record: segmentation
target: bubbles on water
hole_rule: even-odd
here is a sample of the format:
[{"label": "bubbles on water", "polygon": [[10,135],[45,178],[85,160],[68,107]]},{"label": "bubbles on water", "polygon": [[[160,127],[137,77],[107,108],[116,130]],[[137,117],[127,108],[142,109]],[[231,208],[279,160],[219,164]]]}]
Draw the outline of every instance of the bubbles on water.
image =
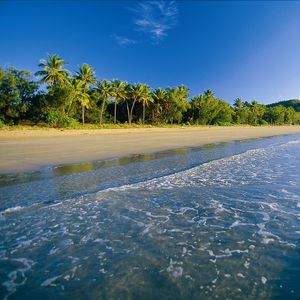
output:
[{"label": "bubbles on water", "polygon": [[6,295],[5,294],[3,299],[5,300],[9,298],[13,293],[15,293],[18,287],[25,285],[25,284],[27,280],[26,274],[32,267],[35,263],[34,261],[26,258],[14,258],[10,260],[14,263],[16,261],[18,268],[8,273],[7,278],[2,284],[6,289],[7,290],[7,294]]},{"label": "bubbles on water", "polygon": [[62,275],[58,275],[60,276],[56,276],[51,278],[46,279],[45,281],[41,283],[41,287],[53,286],[57,286],[57,283],[54,282],[58,281],[56,280],[62,277]]},{"label": "bubbles on water", "polygon": [[[118,291],[122,291],[125,299],[130,299],[133,290],[139,296],[146,292],[152,293],[159,289],[163,298],[171,290],[175,290],[174,299],[189,299],[196,294],[201,298],[227,295],[229,299],[261,298],[266,299],[271,295],[274,282],[291,267],[285,262],[299,257],[296,252],[299,247],[299,235],[300,229],[298,187],[299,179],[289,172],[290,162],[299,163],[296,157],[290,156],[281,161],[280,157],[297,143],[263,149],[258,149],[207,163],[179,173],[76,197],[18,215],[18,210],[5,213],[5,222],[1,223],[1,230],[7,234],[0,242],[0,268],[8,271],[2,283],[7,295],[15,294],[17,298],[28,289],[38,289],[42,296],[44,290],[59,291],[64,295],[80,295],[79,282],[83,282],[90,294],[105,299],[110,292],[117,298]],[[26,254],[27,261],[18,261],[21,254]],[[291,288],[296,294],[299,290]]]},{"label": "bubbles on water", "polygon": [[267,278],[263,276],[262,275],[261,280],[262,284],[266,284],[267,282]]},{"label": "bubbles on water", "polygon": [[18,212],[22,210],[23,209],[25,208],[21,206],[14,206],[16,207],[11,207],[4,210],[5,211],[0,211],[0,217],[2,214],[2,216],[12,213]]},{"label": "bubbles on water", "polygon": [[183,274],[183,267],[182,269],[183,262],[181,262],[173,261],[171,258],[170,261],[169,265],[167,269],[167,273],[168,271],[174,279],[175,277],[175,279],[182,276]]}]

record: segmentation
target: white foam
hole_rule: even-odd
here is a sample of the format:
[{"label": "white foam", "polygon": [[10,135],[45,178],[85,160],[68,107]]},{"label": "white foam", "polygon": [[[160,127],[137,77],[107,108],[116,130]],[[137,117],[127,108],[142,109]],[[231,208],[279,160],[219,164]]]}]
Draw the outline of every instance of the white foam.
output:
[{"label": "white foam", "polygon": [[270,232],[265,230],[265,223],[261,223],[256,225],[260,228],[259,229],[258,234],[262,236],[263,237],[262,242],[264,244],[269,244],[270,242],[274,242],[276,240],[280,241],[280,237]]},{"label": "white foam", "polygon": [[267,278],[263,276],[261,278],[261,282],[264,284],[266,284],[267,280]]},{"label": "white foam", "polygon": [[[288,144],[298,143],[298,140],[284,144],[279,144],[257,149],[248,150],[242,153],[223,158],[210,161],[183,171],[180,171],[170,175],[167,175],[136,183],[123,185],[118,187],[113,187],[102,190],[96,193],[96,198],[102,200],[104,194],[110,192],[116,192],[142,188],[151,190],[154,189],[171,189],[179,187],[196,186],[206,186],[210,185],[223,186],[231,186],[237,184],[248,184],[247,176],[254,179],[257,175],[256,167],[255,163],[262,158],[266,160],[272,157],[270,153],[280,147],[284,147]],[[247,169],[246,178],[237,180],[234,172],[239,172],[242,168],[245,172],[244,165],[251,166]],[[232,168],[232,173],[228,172],[228,168]],[[218,169],[218,173],[214,172]]]},{"label": "white foam", "polygon": [[[17,259],[12,259],[12,260],[23,264],[24,267],[22,267],[9,273],[8,276],[8,280],[2,283],[3,287],[4,285],[9,293],[4,296],[3,300],[7,300],[9,296],[16,292],[18,286],[22,286],[26,283],[27,277],[25,276],[25,272],[29,270],[35,263],[35,262],[26,258],[15,258]],[[19,280],[21,276],[22,280]]]},{"label": "white foam", "polygon": [[238,220],[234,222],[229,226],[229,229],[231,229],[238,226],[246,226],[250,224],[242,223]]},{"label": "white foam", "polygon": [[267,221],[266,222],[270,220],[270,217],[268,213],[264,212],[260,212],[263,216],[263,221]]},{"label": "white foam", "polygon": [[[230,165],[243,164],[245,159],[253,159],[254,155],[264,154],[268,153],[268,148],[260,148],[258,149],[249,150],[243,153],[211,161],[189,169],[160,177],[136,183],[124,185],[117,187],[108,188],[100,191],[96,194],[97,198],[102,199],[102,193],[123,191],[133,189],[145,188],[152,189],[171,189],[176,187],[191,186],[195,185],[200,186],[212,185],[227,186],[237,183],[232,175],[228,177],[228,172],[225,172]],[[215,171],[216,169],[223,171],[217,177]],[[257,175],[253,173],[254,178]]]},{"label": "white foam", "polygon": [[51,249],[50,248],[49,255],[57,254],[56,253],[60,250],[58,248],[54,247]]},{"label": "white foam", "polygon": [[145,227],[145,229],[141,232],[141,236],[142,235],[148,234],[150,229],[153,225],[151,224]]},{"label": "white foam", "polygon": [[165,219],[161,222],[164,223],[168,222],[170,218],[168,217],[170,216],[162,215],[154,215],[154,214],[150,212],[146,212],[146,215],[152,218],[160,218]]},{"label": "white foam", "polygon": [[294,141],[290,141],[285,144],[287,145],[296,145],[300,144],[300,140],[296,140]]},{"label": "white foam", "polygon": [[58,285],[53,283],[59,278],[63,276],[61,275],[58,276],[56,276],[48,279],[44,281],[41,285],[41,287],[54,286]]},{"label": "white foam", "polygon": [[4,210],[5,211],[0,212],[0,215],[3,215],[13,213],[20,211],[24,209],[24,207],[20,206],[14,206],[16,207],[11,207]]},{"label": "white foam", "polygon": [[250,263],[249,261],[245,261],[244,263],[244,267],[247,269],[249,269]]},{"label": "white foam", "polygon": [[167,273],[168,271],[175,279],[182,276],[183,274],[183,268],[180,266],[184,263],[180,262],[173,261],[171,258],[170,261],[169,265],[167,269]]},{"label": "white foam", "polygon": [[109,240],[105,239],[97,238],[93,241],[96,243],[103,244],[105,244],[109,242]]}]

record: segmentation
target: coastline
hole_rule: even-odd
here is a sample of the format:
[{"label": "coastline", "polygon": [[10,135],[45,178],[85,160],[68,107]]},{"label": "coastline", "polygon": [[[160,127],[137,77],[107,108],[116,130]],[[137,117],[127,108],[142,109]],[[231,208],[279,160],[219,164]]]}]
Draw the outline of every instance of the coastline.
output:
[{"label": "coastline", "polygon": [[300,133],[300,126],[278,126],[258,127],[244,126],[222,127],[208,127],[155,128],[106,129],[59,130],[61,129],[38,130],[4,130],[0,131],[0,173],[4,174],[38,170],[45,166],[51,165],[70,164],[100,160],[133,155],[151,153],[180,148],[202,146],[208,144],[250,139],[289,134]]}]

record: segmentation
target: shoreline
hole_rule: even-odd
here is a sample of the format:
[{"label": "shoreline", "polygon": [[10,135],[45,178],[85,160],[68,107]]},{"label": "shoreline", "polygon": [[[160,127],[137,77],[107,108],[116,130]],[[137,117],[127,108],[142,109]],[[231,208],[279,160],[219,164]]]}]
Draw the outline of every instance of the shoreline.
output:
[{"label": "shoreline", "polygon": [[9,174],[21,172],[35,171],[47,166],[74,164],[87,162],[104,160],[142,154],[145,154],[190,147],[205,146],[203,145],[239,140],[243,140],[281,135],[300,133],[300,126],[283,126],[253,127],[249,126],[217,127],[207,126],[203,127],[155,128],[98,129],[64,130],[56,129],[42,130],[38,129],[32,130],[0,130],[0,174]]}]

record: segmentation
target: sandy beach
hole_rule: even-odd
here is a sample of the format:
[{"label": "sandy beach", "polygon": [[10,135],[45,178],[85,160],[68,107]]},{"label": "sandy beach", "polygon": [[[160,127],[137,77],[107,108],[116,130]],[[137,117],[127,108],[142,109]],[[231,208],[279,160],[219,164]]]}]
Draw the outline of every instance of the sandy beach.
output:
[{"label": "sandy beach", "polygon": [[4,130],[0,131],[0,173],[12,173],[16,172],[36,170],[44,166],[85,162],[139,154],[150,153],[160,151],[186,147],[193,147],[213,143],[225,142],[233,140],[238,140],[272,136],[277,135],[300,133],[300,126],[245,127],[193,127],[171,128],[155,128],[80,130],[58,130],[54,129],[44,130]]}]

